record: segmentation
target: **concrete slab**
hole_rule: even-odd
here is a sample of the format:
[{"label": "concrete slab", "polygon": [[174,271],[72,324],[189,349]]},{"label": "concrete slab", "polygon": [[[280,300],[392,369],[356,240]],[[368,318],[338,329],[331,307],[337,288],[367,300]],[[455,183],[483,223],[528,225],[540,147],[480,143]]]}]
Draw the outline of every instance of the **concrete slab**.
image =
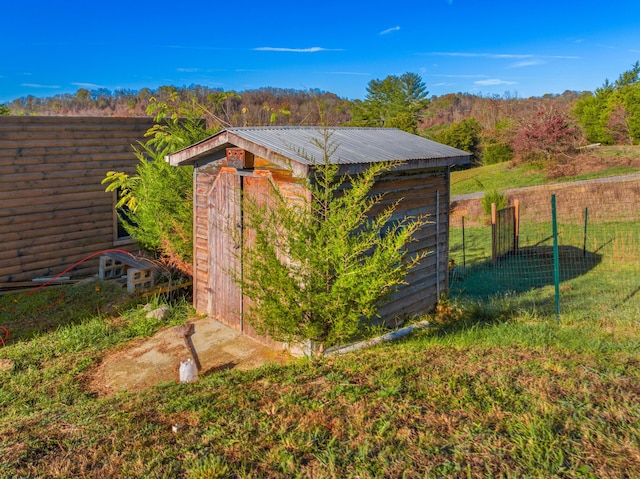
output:
[{"label": "concrete slab", "polygon": [[[179,382],[179,363],[189,358],[190,354],[183,337],[176,333],[176,327],[171,327],[160,331],[150,338],[133,342],[125,349],[115,351],[107,355],[92,376],[89,387],[103,396],[123,391],[139,391],[167,381]],[[271,363],[283,364],[292,359],[286,352],[273,350],[212,318],[192,320],[195,330],[191,338],[202,367],[199,375],[204,375],[231,368],[248,369]]]}]

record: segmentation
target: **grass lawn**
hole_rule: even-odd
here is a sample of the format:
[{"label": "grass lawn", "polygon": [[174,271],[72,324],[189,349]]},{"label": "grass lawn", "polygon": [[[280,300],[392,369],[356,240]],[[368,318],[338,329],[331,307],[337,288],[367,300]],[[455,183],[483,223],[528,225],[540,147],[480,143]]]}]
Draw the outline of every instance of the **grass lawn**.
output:
[{"label": "grass lawn", "polygon": [[574,181],[621,175],[640,172],[640,145],[617,145],[615,146],[604,146],[592,151],[589,157],[578,158],[573,166],[566,169],[566,173],[554,178],[548,178],[546,173],[543,169],[524,166],[516,166],[508,162],[451,172],[451,195],[459,195],[480,192],[541,185],[548,183]]},{"label": "grass lawn", "polygon": [[541,185],[548,182],[542,170],[533,170],[518,166],[514,166],[509,163],[500,163],[496,164],[484,166],[458,171],[451,172],[451,195],[457,195],[473,193],[481,191],[491,191],[495,190],[500,191],[508,188],[512,188]]},{"label": "grass lawn", "polygon": [[[122,304],[119,312],[103,307],[120,294],[107,284],[65,287],[65,302],[59,302],[60,288],[29,295],[0,295],[0,325],[8,326],[11,335],[0,351],[0,477],[182,477],[193,478],[254,477],[558,477],[633,477],[640,468],[640,327],[637,297],[619,307],[603,308],[583,300],[559,322],[521,307],[524,301],[545,296],[544,288],[531,290],[524,296],[501,296],[484,303],[465,301],[445,303],[432,320],[434,327],[397,342],[338,357],[296,361],[286,366],[268,366],[245,372],[230,370],[203,376],[195,384],[164,384],[145,392],[99,397],[87,388],[89,374],[108,351],[167,326],[185,321],[192,312],[185,302],[172,303],[169,322],[148,319],[136,303]],[[617,289],[615,281],[601,283],[601,291]],[[37,317],[44,319],[39,331]]]}]

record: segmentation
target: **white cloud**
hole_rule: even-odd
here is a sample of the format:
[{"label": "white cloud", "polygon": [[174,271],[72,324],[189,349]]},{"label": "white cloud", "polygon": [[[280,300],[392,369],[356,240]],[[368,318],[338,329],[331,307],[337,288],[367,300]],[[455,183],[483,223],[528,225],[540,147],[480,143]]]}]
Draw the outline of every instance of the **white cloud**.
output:
[{"label": "white cloud", "polygon": [[379,35],[385,35],[395,31],[399,31],[400,29],[400,27],[399,26],[395,26],[387,29],[380,32]]},{"label": "white cloud", "polygon": [[322,48],[322,47],[298,48],[274,47],[259,47],[253,49],[256,51],[265,51],[282,52],[305,53],[313,53],[323,51],[338,51],[340,50]]},{"label": "white cloud", "polygon": [[486,80],[479,80],[474,82],[474,84],[484,86],[509,85],[513,85],[518,83],[504,80],[496,79],[488,79]]},{"label": "white cloud", "polygon": [[104,86],[99,85],[91,83],[77,82],[72,82],[71,84],[78,87],[83,88],[91,88],[93,89],[104,88]]},{"label": "white cloud", "polygon": [[514,63],[510,65],[510,68],[518,68],[532,66],[541,65],[546,63],[540,60],[531,60],[529,61],[522,61]]},{"label": "white cloud", "polygon": [[200,71],[200,69],[198,68],[177,68],[178,73],[179,72],[186,73],[196,73]]},{"label": "white cloud", "polygon": [[46,85],[31,83],[22,83],[21,86],[33,88],[53,89],[57,89],[61,88],[60,85]]}]

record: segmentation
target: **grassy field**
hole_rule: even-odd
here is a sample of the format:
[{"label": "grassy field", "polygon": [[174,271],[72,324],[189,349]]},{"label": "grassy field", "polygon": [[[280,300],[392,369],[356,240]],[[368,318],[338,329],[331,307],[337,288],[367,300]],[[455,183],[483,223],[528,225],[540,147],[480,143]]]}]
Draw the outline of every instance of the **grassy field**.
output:
[{"label": "grassy field", "polygon": [[613,146],[601,147],[590,152],[590,155],[581,157],[571,164],[567,165],[559,176],[549,178],[547,172],[541,169],[527,166],[515,166],[508,162],[452,172],[451,177],[451,195],[459,195],[473,193],[481,191],[503,190],[509,188],[536,186],[552,182],[565,182],[592,179],[640,172],[640,145],[619,145]]},{"label": "grassy field", "polygon": [[[169,320],[149,319],[136,298],[127,298],[119,286],[101,282],[0,295],[0,324],[10,332],[7,339],[0,327],[0,477],[38,478],[102,477],[197,478],[372,478],[376,477],[433,478],[631,478],[640,476],[640,227],[635,221],[589,224],[588,255],[581,253],[583,229],[579,223],[560,224],[563,245],[560,322],[553,313],[554,289],[548,273],[549,224],[522,222],[521,244],[535,254],[508,258],[501,277],[487,262],[490,227],[468,227],[466,233],[465,255],[468,268],[454,278],[451,294],[429,318],[433,326],[404,340],[341,356],[293,361],[287,366],[270,365],[246,372],[231,369],[205,375],[195,384],[166,383],[143,392],[101,396],[90,388],[93,373],[105,356],[157,331],[193,319],[194,313],[187,301],[172,302]],[[492,190],[547,182],[541,172],[526,172],[502,164],[452,174],[454,192],[465,183]],[[460,229],[451,229],[451,256],[462,265]],[[530,273],[543,264],[540,275]]]},{"label": "grassy field", "polygon": [[[338,357],[296,361],[286,366],[267,366],[248,372],[230,370],[203,376],[195,384],[165,384],[142,393],[125,393],[101,398],[87,388],[89,375],[107,352],[169,325],[183,322],[193,313],[185,302],[172,303],[169,323],[147,318],[136,302],[113,303],[122,292],[104,283],[45,290],[32,295],[0,295],[0,324],[8,327],[11,335],[0,351],[0,477],[185,477],[190,478],[257,477],[545,477],[633,477],[640,468],[640,308],[636,297],[619,307],[602,308],[585,300],[594,292],[576,281],[577,303],[559,323],[524,306],[545,296],[545,288],[534,289],[521,296],[502,295],[485,302],[457,299],[442,304],[431,328],[402,341]],[[582,278],[590,287],[606,272],[595,270]],[[616,283],[599,282],[600,293],[615,293]]]}]

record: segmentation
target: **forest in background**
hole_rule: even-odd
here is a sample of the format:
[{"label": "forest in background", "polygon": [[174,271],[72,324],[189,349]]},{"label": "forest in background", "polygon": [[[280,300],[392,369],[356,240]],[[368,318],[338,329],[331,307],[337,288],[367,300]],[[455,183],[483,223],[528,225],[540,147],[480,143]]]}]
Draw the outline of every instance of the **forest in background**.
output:
[{"label": "forest in background", "polygon": [[471,152],[475,165],[512,161],[541,165],[552,173],[568,161],[574,161],[589,144],[636,144],[640,142],[640,63],[636,62],[614,82],[607,80],[594,92],[565,91],[561,94],[548,94],[541,97],[520,98],[511,94],[484,96],[467,93],[452,93],[440,96],[428,96],[427,87],[418,74],[410,73],[369,82],[365,99],[352,101],[324,91],[283,89],[269,87],[238,92],[193,85],[186,87],[162,86],[156,89],[146,88],[139,90],[78,89],[74,94],[62,94],[44,98],[27,96],[0,106],[0,114],[26,115],[99,116],[151,116],[159,104],[178,111],[189,105],[207,120],[207,127],[305,125],[395,127]]}]

